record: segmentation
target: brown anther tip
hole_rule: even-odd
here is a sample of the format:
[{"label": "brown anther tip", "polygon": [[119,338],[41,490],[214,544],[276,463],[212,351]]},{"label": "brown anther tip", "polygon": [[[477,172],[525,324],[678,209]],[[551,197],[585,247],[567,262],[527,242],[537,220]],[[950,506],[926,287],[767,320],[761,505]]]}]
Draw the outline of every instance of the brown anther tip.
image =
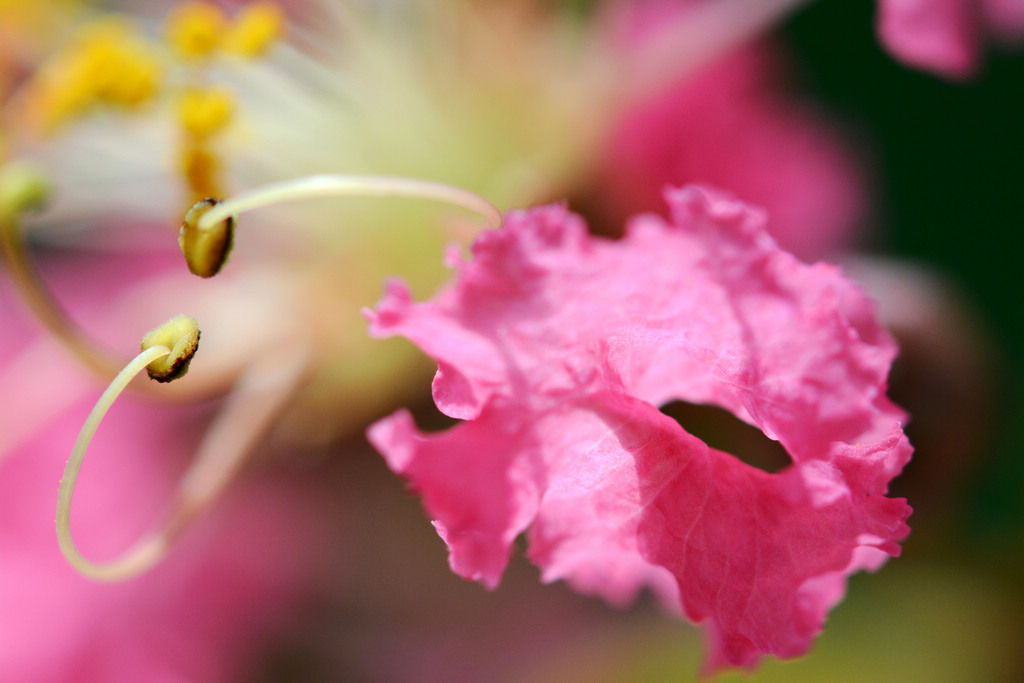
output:
[{"label": "brown anther tip", "polygon": [[201,230],[199,226],[200,218],[220,201],[213,198],[207,198],[196,203],[187,213],[180,229],[178,241],[180,249],[191,273],[207,279],[217,274],[225,263],[232,247],[235,219],[231,217],[216,224],[208,230]]},{"label": "brown anther tip", "polygon": [[187,316],[179,315],[151,331],[144,336],[141,343],[141,350],[144,351],[155,346],[165,346],[171,349],[171,353],[148,364],[146,368],[150,377],[159,382],[168,382],[178,379],[186,374],[191,360],[198,348],[200,333],[196,320]]}]

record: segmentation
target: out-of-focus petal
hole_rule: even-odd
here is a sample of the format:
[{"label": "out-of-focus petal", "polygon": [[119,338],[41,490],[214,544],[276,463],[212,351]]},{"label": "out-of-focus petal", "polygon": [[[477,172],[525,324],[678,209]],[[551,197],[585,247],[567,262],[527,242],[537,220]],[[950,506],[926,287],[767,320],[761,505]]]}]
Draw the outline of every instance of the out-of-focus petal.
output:
[{"label": "out-of-focus petal", "polygon": [[960,79],[972,76],[977,72],[986,40],[991,38],[1005,46],[1020,46],[1024,37],[1024,3],[1019,0],[879,0],[877,22],[878,33],[883,44],[894,56],[910,65],[924,69],[949,78]]},{"label": "out-of-focus petal", "polygon": [[865,185],[858,157],[820,113],[783,93],[785,78],[783,60],[763,44],[738,50],[692,74],[687,74],[656,95],[625,108],[605,140],[594,193],[601,198],[596,209],[615,226],[640,211],[664,211],[660,193],[668,186],[699,182],[725,188],[768,210],[770,234],[786,249],[809,261],[835,254],[850,245],[865,204]]},{"label": "out-of-focus petal", "polygon": [[980,6],[977,0],[879,0],[877,27],[882,44],[897,58],[913,66],[926,69],[947,77],[962,78],[972,74],[977,66],[981,40]]},{"label": "out-of-focus petal", "polygon": [[1024,37],[1024,3],[1020,0],[985,0],[983,8],[987,25],[995,38],[1003,42],[1019,44]]},{"label": "out-of-focus petal", "polygon": [[[182,552],[174,553],[164,564],[144,576],[119,584],[98,584],[78,575],[60,555],[53,528],[56,487],[77,427],[75,416],[89,407],[80,403],[69,415],[7,455],[0,467],[0,494],[5,502],[5,514],[0,519],[0,598],[4,617],[0,622],[0,669],[8,679],[40,682],[137,680],[156,681],[236,681],[249,665],[255,649],[315,579],[317,546],[325,531],[317,520],[317,501],[324,501],[309,485],[283,479],[243,484],[184,538]],[[195,442],[193,431],[182,427],[197,416],[168,408],[156,415],[153,407],[127,401],[116,406],[101,428],[76,493],[72,521],[76,539],[87,556],[107,559],[123,549],[156,519]]]},{"label": "out-of-focus petal", "polygon": [[[595,181],[590,189],[596,215],[607,223],[602,230],[620,227],[629,216],[645,211],[664,213],[663,189],[694,182],[724,188],[767,210],[770,220],[768,229],[782,247],[807,260],[833,257],[852,243],[866,204],[863,162],[828,117],[791,93],[791,68],[782,49],[766,40],[748,41],[730,47],[728,41],[697,64],[688,66],[681,55],[666,54],[644,68],[662,72],[660,86],[620,105],[611,118],[597,158]],[[746,11],[742,4],[665,0],[613,3],[605,14],[608,49],[624,61],[639,59],[649,44],[671,25],[705,34],[728,33],[727,25],[738,21],[729,14]]]}]

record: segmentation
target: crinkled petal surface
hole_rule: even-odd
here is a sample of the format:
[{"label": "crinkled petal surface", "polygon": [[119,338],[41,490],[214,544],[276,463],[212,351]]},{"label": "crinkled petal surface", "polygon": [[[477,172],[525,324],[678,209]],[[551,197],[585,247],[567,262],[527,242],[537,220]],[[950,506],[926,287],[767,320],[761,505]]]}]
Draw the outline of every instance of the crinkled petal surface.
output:
[{"label": "crinkled petal surface", "polygon": [[[807,265],[779,249],[766,233],[762,214],[713,191],[692,187],[668,193],[672,219],[637,217],[619,242],[590,237],[581,220],[558,205],[510,215],[501,229],[481,236],[449,287],[427,303],[413,303],[404,285],[393,283],[371,319],[372,334],[407,336],[439,362],[433,393],[439,409],[464,422],[440,434],[421,434],[407,413],[399,412],[371,426],[368,436],[394,469],[417,489],[449,550],[452,570],[493,587],[499,582],[515,538],[524,532],[545,581],[564,579],[577,589],[623,604],[647,587],[707,628],[712,650],[708,670],[728,665],[753,666],[765,652],[788,658],[806,652],[852,571],[877,568],[908,531],[906,502],[885,497],[888,483],[910,458],[911,448],[900,428],[905,415],[885,398],[887,372],[896,350],[861,291],[829,264]],[[674,399],[720,406],[782,443],[794,462],[778,473],[768,473],[703,443],[658,409]]]}]

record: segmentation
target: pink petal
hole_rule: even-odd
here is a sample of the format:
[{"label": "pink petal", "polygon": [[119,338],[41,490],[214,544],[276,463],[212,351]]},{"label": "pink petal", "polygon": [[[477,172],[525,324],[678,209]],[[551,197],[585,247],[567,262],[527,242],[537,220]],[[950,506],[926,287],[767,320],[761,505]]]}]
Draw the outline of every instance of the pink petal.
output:
[{"label": "pink petal", "polygon": [[1008,44],[1019,45],[1024,37],[1024,0],[984,0],[983,8],[985,16],[985,22],[989,30],[996,39]]},{"label": "pink petal", "polygon": [[[833,266],[806,265],[775,247],[759,213],[719,193],[691,187],[669,193],[672,222],[650,217],[633,220],[621,242],[590,237],[579,219],[557,206],[510,215],[500,230],[481,235],[450,287],[426,303],[412,303],[405,288],[393,284],[370,322],[374,335],[406,335],[439,361],[433,392],[440,410],[469,420],[439,435],[422,435],[405,412],[373,424],[368,435],[392,468],[412,482],[450,550],[453,570],[492,587],[499,581],[515,538],[525,531],[545,581],[564,579],[576,588],[621,605],[646,586],[708,628],[712,651],[708,667],[754,665],[763,653],[794,657],[808,650],[829,609],[842,596],[848,572],[877,567],[885,554],[897,555],[910,510],[904,501],[885,498],[887,485],[909,458],[911,449],[901,429],[904,414],[885,398],[886,378],[896,347],[875,319],[871,302]],[[783,443],[795,464],[776,474],[765,473],[703,443],[657,409],[672,400],[719,405]]]},{"label": "pink petal", "polygon": [[866,188],[859,158],[825,116],[785,92],[789,76],[783,54],[762,43],[734,51],[692,73],[686,73],[651,98],[627,105],[604,141],[595,192],[600,197],[599,210],[615,226],[641,210],[663,213],[662,188],[695,182],[727,188],[769,211],[769,231],[784,248],[809,261],[836,254],[852,242],[865,205]]},{"label": "pink petal", "polygon": [[910,65],[926,69],[947,77],[962,78],[972,75],[977,67],[981,45],[980,0],[879,0],[877,26],[880,39],[886,48],[895,56]]}]

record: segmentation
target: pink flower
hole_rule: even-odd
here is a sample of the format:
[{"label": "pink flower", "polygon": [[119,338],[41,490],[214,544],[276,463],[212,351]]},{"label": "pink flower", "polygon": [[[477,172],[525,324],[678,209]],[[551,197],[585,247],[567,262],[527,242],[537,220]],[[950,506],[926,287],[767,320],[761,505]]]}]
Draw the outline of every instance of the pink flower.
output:
[{"label": "pink flower", "polygon": [[663,211],[663,188],[696,181],[726,189],[767,209],[770,233],[783,247],[808,261],[830,255],[850,245],[867,194],[857,157],[819,113],[783,92],[786,70],[780,57],[763,44],[739,49],[692,74],[684,74],[657,93],[626,108],[609,131],[599,163],[594,194],[600,197],[599,210],[615,225],[621,225],[626,217],[641,211]]},{"label": "pink flower", "polygon": [[964,78],[976,72],[986,33],[1004,41],[1019,41],[1024,35],[1024,4],[1018,0],[880,0],[877,20],[879,36],[886,48],[903,62],[952,78]]},{"label": "pink flower", "polygon": [[[394,282],[370,320],[373,335],[406,335],[439,362],[432,392],[441,412],[465,422],[441,434],[422,435],[407,412],[396,413],[370,427],[369,436],[390,466],[423,495],[425,507],[448,546],[453,571],[493,587],[499,582],[516,536],[526,531],[530,558],[541,567],[543,581],[566,580],[575,588],[623,604],[646,586],[706,626],[711,645],[709,671],[726,665],[753,666],[764,653],[790,658],[808,650],[829,609],[842,597],[849,572],[879,566],[908,532],[906,501],[886,498],[887,484],[910,458],[911,448],[902,431],[903,413],[885,397],[887,373],[896,350],[865,296],[832,265],[805,265],[774,245],[759,212],[710,190],[690,188],[669,192],[670,222],[649,215],[632,220],[621,242],[590,237],[580,219],[558,206],[511,214],[502,229],[479,237],[471,261],[458,263],[455,282],[429,302],[414,304],[405,286]],[[779,473],[767,473],[700,441],[657,409],[673,399],[721,406],[783,444],[794,462]]]}]

